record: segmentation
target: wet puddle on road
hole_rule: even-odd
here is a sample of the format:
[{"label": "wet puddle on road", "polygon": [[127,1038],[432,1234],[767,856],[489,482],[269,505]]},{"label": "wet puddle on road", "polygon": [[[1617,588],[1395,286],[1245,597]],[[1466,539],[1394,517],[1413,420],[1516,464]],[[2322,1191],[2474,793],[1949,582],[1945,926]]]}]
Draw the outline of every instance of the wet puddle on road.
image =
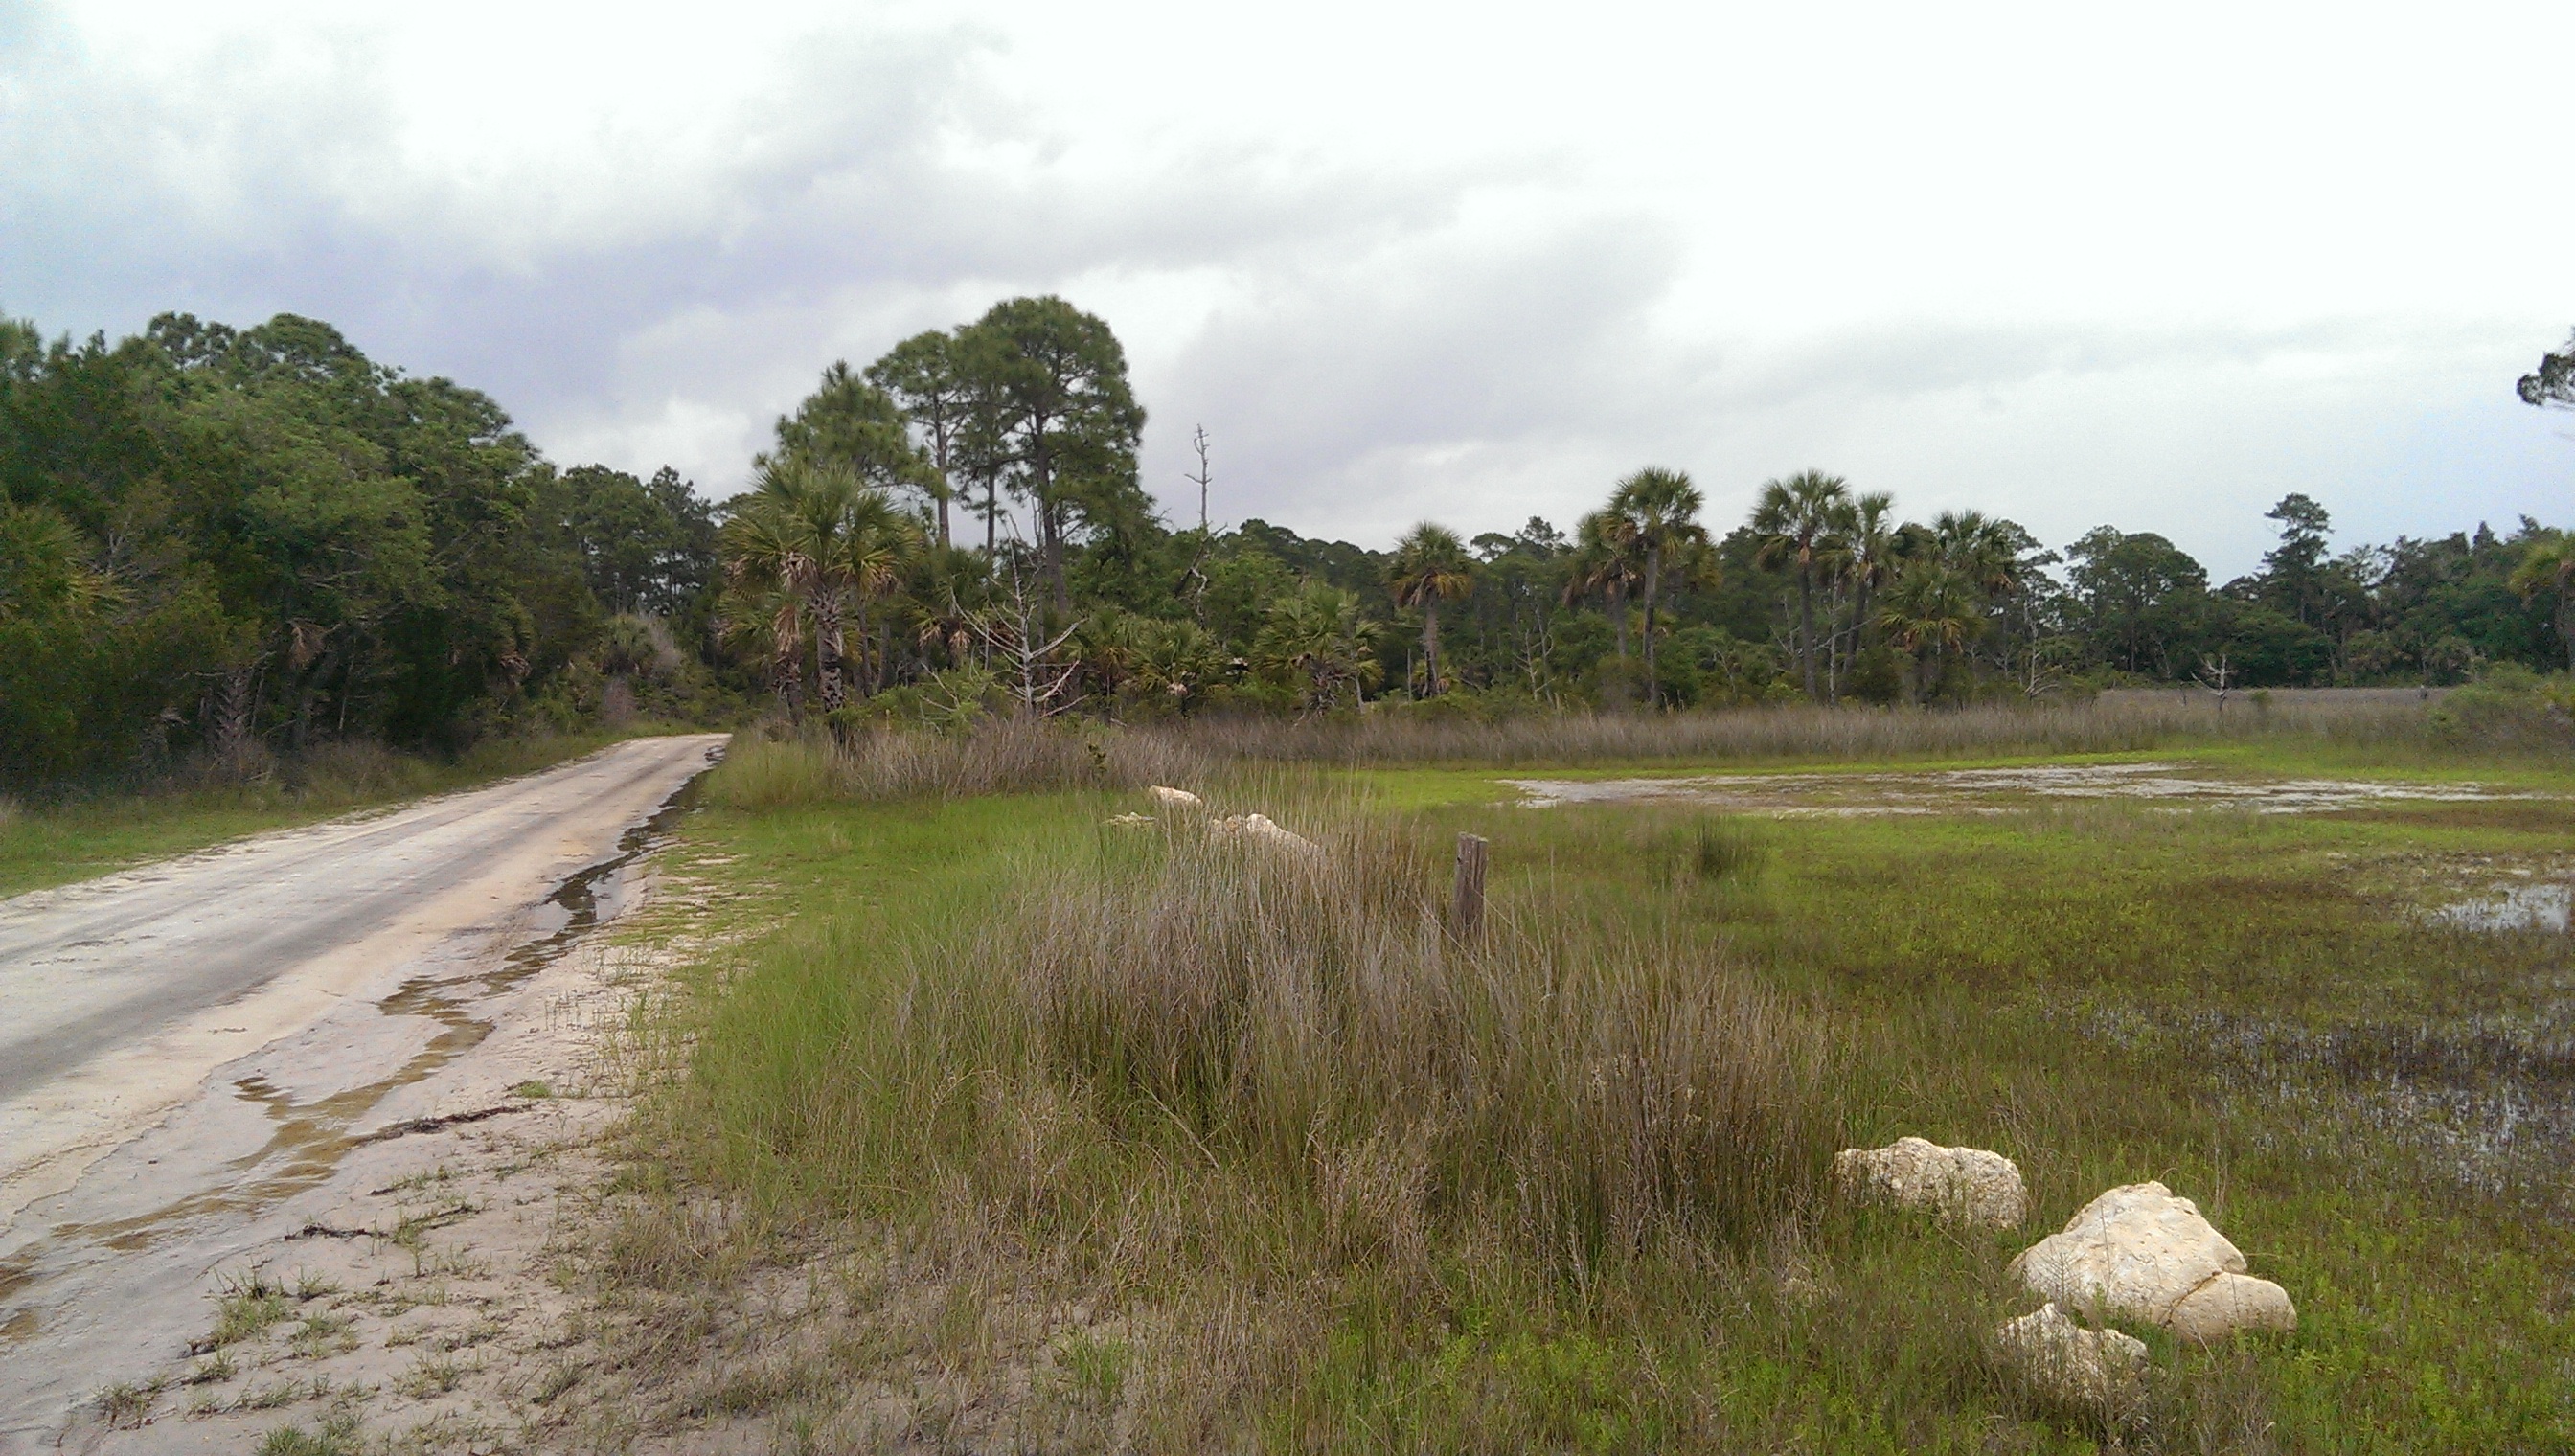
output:
[{"label": "wet puddle on road", "polygon": [[[42,1240],[0,1264],[0,1308],[43,1274],[81,1260],[80,1249],[137,1254],[184,1235],[214,1218],[247,1218],[325,1182],[349,1152],[406,1125],[363,1135],[352,1130],[390,1095],[433,1074],[482,1042],[495,1027],[476,1007],[518,988],[622,911],[631,886],[630,869],[669,841],[671,828],[695,800],[695,776],[658,811],[621,835],[615,854],[568,877],[548,898],[540,912],[544,933],[513,948],[491,967],[460,975],[413,977],[375,1003],[385,1017],[426,1017],[438,1027],[390,1076],[302,1101],[258,1073],[234,1081],[236,1098],[259,1109],[272,1127],[262,1147],[215,1165],[213,1186],[131,1217],[53,1225]],[[0,1312],[0,1346],[38,1334],[41,1319],[32,1308]]]}]

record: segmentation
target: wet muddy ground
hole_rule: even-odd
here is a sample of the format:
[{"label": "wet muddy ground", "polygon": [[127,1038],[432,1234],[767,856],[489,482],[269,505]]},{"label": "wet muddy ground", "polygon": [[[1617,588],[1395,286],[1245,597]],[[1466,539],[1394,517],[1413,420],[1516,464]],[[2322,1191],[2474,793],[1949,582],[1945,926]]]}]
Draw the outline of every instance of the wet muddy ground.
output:
[{"label": "wet muddy ground", "polygon": [[[675,799],[561,882],[525,911],[506,912],[405,955],[366,966],[312,1018],[222,1066],[199,1092],[84,1161],[67,1185],[38,1195],[0,1228],[0,1453],[53,1448],[72,1432],[91,1445],[124,1422],[100,1418],[102,1392],[145,1392],[141,1420],[178,1384],[174,1361],[193,1351],[210,1357],[208,1322],[230,1286],[315,1260],[297,1257],[306,1228],[354,1212],[370,1244],[422,1226],[395,1167],[458,1137],[498,1134],[559,1144],[586,1134],[597,1109],[556,1095],[594,1038],[572,1018],[557,964],[622,909],[679,806]],[[649,790],[648,807],[704,765],[713,740],[643,750],[672,760],[680,774]],[[195,1398],[255,1410],[284,1387],[252,1395],[201,1379]],[[203,1449],[207,1433],[171,1427],[141,1449]],[[534,852],[561,852],[551,834]]]},{"label": "wet muddy ground", "polygon": [[1756,773],[1590,779],[1527,777],[1500,780],[1520,790],[1530,807],[1583,803],[1654,802],[1787,816],[1823,814],[1915,814],[2007,810],[2073,800],[2123,801],[2176,809],[2225,809],[2267,813],[2319,812],[2406,801],[2471,802],[2542,797],[2473,783],[2223,775],[2180,762],[2146,762],[1878,772]]}]

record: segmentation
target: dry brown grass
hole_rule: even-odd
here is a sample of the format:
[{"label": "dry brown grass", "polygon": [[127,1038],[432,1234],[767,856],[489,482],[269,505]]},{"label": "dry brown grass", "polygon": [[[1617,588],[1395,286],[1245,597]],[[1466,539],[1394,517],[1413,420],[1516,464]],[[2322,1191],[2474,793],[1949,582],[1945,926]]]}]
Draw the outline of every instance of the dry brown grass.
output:
[{"label": "dry brown grass", "polygon": [[1577,712],[1509,717],[1488,721],[1374,714],[1353,718],[1208,720],[1149,731],[1213,757],[1354,763],[1460,763],[1495,765],[1757,760],[1882,761],[2009,754],[2138,751],[2192,743],[2295,736],[2333,744],[2412,744],[2427,741],[2427,698],[2413,690],[2317,690],[2238,696],[2221,714],[2212,695],[2195,692],[2109,692],[2091,700],[1924,711],[1903,708],[1768,706],[1655,716]]},{"label": "dry brown grass", "polygon": [[1206,782],[1222,765],[1276,763],[1541,765],[1752,762],[1851,762],[2149,750],[2264,739],[2348,746],[2423,746],[2432,742],[2427,696],[2412,690],[2318,690],[2240,697],[2222,713],[2204,692],[2131,691],[2085,700],[1933,711],[1788,705],[1663,715],[1547,713],[1483,720],[1385,712],[1303,719],[1223,717],[1137,726],[1070,720],[997,719],[966,732],[879,728],[845,740],[779,727],[742,734],[707,790],[711,803],[761,810],[834,800],[953,799],[988,793],[1137,788],[1150,783]]},{"label": "dry brown grass", "polygon": [[729,807],[769,809],[822,801],[968,797],[988,793],[1143,787],[1146,783],[1184,781],[1203,774],[1206,760],[1193,746],[1173,738],[1122,732],[1087,724],[1003,718],[963,734],[911,729],[876,729],[839,741],[823,732],[782,729],[741,733],[706,789],[708,801]]},{"label": "dry brown grass", "polygon": [[1563,917],[1505,905],[1477,944],[1462,943],[1440,919],[1441,862],[1435,848],[1386,825],[1347,820],[1314,859],[1181,835],[1131,864],[1045,875],[981,950],[981,963],[1014,969],[1049,1074],[1124,1137],[1176,1123],[1217,1155],[1259,1170],[1318,1212],[1331,1245],[1417,1246],[1427,1225],[1506,1233],[1530,1254],[1630,1255],[1668,1234],[1743,1248],[1809,1197],[1830,1149],[1821,1038],[1806,1020],[1675,936],[1644,927],[1565,934]]}]

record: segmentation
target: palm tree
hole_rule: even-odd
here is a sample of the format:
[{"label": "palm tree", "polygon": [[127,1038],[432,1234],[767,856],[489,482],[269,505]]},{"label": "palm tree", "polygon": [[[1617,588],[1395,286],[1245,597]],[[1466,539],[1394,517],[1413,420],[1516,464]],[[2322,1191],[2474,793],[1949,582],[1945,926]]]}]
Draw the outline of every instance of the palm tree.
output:
[{"label": "palm tree", "polygon": [[1576,543],[1563,596],[1565,606],[1593,596],[1601,598],[1615,633],[1616,655],[1623,661],[1626,655],[1626,626],[1624,604],[1627,592],[1641,583],[1641,575],[1632,522],[1605,509],[1583,517],[1577,526]]},{"label": "palm tree", "polygon": [[1269,607],[1254,652],[1255,665],[1263,671],[1298,684],[1300,703],[1307,708],[1328,708],[1340,701],[1345,691],[1353,702],[1381,670],[1372,650],[1379,625],[1361,615],[1357,597],[1317,582],[1308,582],[1295,592],[1277,599]]},{"label": "palm tree", "polygon": [[1658,602],[1665,564],[1690,557],[1708,546],[1707,532],[1696,518],[1705,501],[1685,473],[1647,467],[1622,481],[1612,494],[1607,513],[1626,523],[1624,534],[1641,548],[1643,559],[1644,655],[1649,705],[1660,707],[1655,646]]},{"label": "palm tree", "polygon": [[1766,566],[1795,565],[1799,592],[1798,653],[1802,664],[1805,689],[1811,699],[1818,697],[1814,650],[1812,591],[1816,565],[1830,551],[1837,518],[1850,495],[1845,480],[1809,469],[1785,480],[1772,480],[1763,486],[1750,523],[1758,542],[1756,560]]},{"label": "palm tree", "polygon": [[729,637],[753,637],[765,633],[769,641],[772,685],[783,711],[792,719],[800,710],[803,684],[802,653],[810,560],[802,553],[783,513],[752,504],[734,514],[722,528],[721,545],[728,584],[725,617]]},{"label": "palm tree", "polygon": [[1202,685],[1222,671],[1222,645],[1192,622],[1178,621],[1152,624],[1141,639],[1132,682],[1139,692],[1157,695],[1177,709],[1186,707]]},{"label": "palm tree", "polygon": [[1889,635],[1915,659],[1915,696],[1918,702],[1940,674],[1922,671],[1921,657],[1926,648],[1935,667],[1979,632],[1984,624],[1981,589],[1961,569],[1936,557],[1917,561],[1904,570],[1887,593],[1883,617]]},{"label": "palm tree", "polygon": [[875,665],[874,636],[870,621],[875,604],[899,593],[907,567],[925,552],[927,541],[922,524],[901,510],[881,491],[867,490],[856,499],[831,564],[848,587],[856,610],[862,643],[861,658],[866,692],[874,693],[882,683]]},{"label": "palm tree", "polygon": [[[1855,495],[1838,514],[1832,533],[1830,566],[1852,585],[1852,604],[1846,630],[1851,640],[1849,655],[1855,659],[1869,621],[1873,595],[1891,579],[1897,562],[1898,537],[1892,523],[1892,496],[1883,492]],[[1837,700],[1841,680],[1828,674],[1827,695]]]},{"label": "palm tree", "polygon": [[1990,597],[2005,596],[2019,588],[2019,555],[2031,544],[2025,534],[2014,523],[1987,518],[1979,511],[1944,512],[1933,521],[1932,535],[1940,557],[1965,575],[1978,591]]},{"label": "palm tree", "polygon": [[1418,525],[1398,543],[1387,572],[1387,585],[1395,606],[1422,612],[1422,641],[1426,670],[1426,696],[1434,696],[1441,690],[1438,666],[1438,603],[1467,596],[1473,586],[1473,563],[1460,539],[1448,529],[1427,522]]},{"label": "palm tree", "polygon": [[2527,602],[2545,592],[2553,593],[2556,599],[2555,621],[2567,646],[2570,669],[2575,669],[2575,538],[2552,532],[2529,549],[2508,579],[2508,586]]},{"label": "palm tree", "polygon": [[[811,623],[817,645],[818,699],[827,714],[846,705],[844,619],[855,608],[865,635],[867,605],[892,590],[914,545],[915,529],[882,492],[864,486],[848,465],[799,457],[765,466],[753,497],[726,526],[728,567],[741,594],[769,603],[780,663],[792,662],[800,650],[802,625]],[[793,684],[802,674],[790,668],[784,680]]]}]

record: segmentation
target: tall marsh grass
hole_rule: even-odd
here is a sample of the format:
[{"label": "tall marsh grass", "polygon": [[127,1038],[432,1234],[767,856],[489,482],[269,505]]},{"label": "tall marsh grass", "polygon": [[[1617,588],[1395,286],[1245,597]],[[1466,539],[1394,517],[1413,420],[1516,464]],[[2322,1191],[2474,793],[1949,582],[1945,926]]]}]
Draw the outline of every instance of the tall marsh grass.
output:
[{"label": "tall marsh grass", "polygon": [[730,993],[699,1045],[697,1145],[731,1159],[736,1184],[788,1181],[831,1199],[933,1190],[964,1178],[984,1211],[1061,1230],[1110,1231],[1135,1218],[1138,1187],[1164,1186],[1175,1221],[1217,1239],[1418,1261],[1436,1248],[1498,1243],[1549,1266],[1631,1256],[1671,1242],[1747,1250],[1814,1205],[1838,1133],[1825,1039],[1811,1017],[1679,936],[1648,926],[1574,930],[1549,907],[1495,902],[1478,943],[1462,943],[1442,921],[1444,854],[1415,835],[1352,817],[1318,832],[1324,852],[1311,858],[1176,831],[1105,832],[1097,850],[1028,863],[998,904],[893,947],[820,927],[786,941]]},{"label": "tall marsh grass", "polygon": [[1244,1159],[1329,1211],[1354,1203],[1406,1230],[1417,1220],[1509,1230],[1528,1250],[1632,1253],[1667,1233],[1744,1247],[1808,1201],[1831,1150],[1822,1038],[1804,1017],[1679,941],[1653,932],[1566,935],[1557,921],[1506,905],[1471,946],[1442,926],[1437,894],[1445,858],[1397,831],[1351,826],[1328,834],[1326,852],[1312,860],[1182,836],[1136,863],[1046,876],[988,943],[987,962],[1015,968],[1050,1071],[1130,1135],[1175,1118],[1213,1149]]},{"label": "tall marsh grass", "polygon": [[769,735],[739,734],[725,761],[706,781],[706,801],[731,808],[772,809],[822,801],[968,797],[991,793],[1138,787],[1199,777],[1205,770],[1205,757],[1189,744],[1170,738],[1042,720],[1002,719],[961,734],[912,729],[878,729],[844,741],[818,731]]},{"label": "tall marsh grass", "polygon": [[744,734],[708,786],[709,801],[753,810],[835,800],[968,797],[983,793],[1118,788],[1205,780],[1219,765],[1307,761],[1356,765],[1461,764],[1489,766],[1751,761],[1876,761],[2016,754],[2135,751],[2283,737],[2339,746],[2431,746],[2441,742],[2428,696],[2411,690],[2334,690],[2240,696],[2222,712],[2210,695],[2159,691],[2106,693],[2091,701],[1929,711],[1859,707],[1768,706],[1655,716],[1568,712],[1477,721],[1372,715],[1302,719],[1222,717],[1142,726],[1002,718],[962,733],[883,728],[843,741],[818,731]]},{"label": "tall marsh grass", "polygon": [[1453,763],[1500,766],[1675,761],[1778,760],[1866,761],[2005,754],[2149,750],[2185,744],[2288,737],[2339,745],[2427,744],[2429,698],[2414,691],[2348,690],[2239,695],[2221,711],[2211,694],[2176,692],[2105,693],[2088,701],[1930,710],[1867,707],[1767,706],[1654,716],[1572,712],[1475,721],[1369,715],[1353,719],[1223,719],[1152,730],[1213,757],[1372,764]]}]

